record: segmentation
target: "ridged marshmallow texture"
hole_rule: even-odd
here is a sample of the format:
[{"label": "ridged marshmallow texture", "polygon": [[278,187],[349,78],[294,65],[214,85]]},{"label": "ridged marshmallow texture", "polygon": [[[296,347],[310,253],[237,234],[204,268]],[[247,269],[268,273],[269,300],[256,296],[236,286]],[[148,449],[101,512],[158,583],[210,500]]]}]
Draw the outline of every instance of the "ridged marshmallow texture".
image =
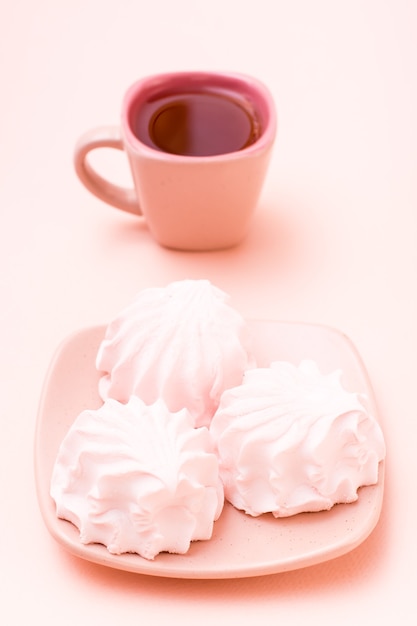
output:
[{"label": "ridged marshmallow texture", "polygon": [[207,428],[195,428],[191,416],[185,409],[172,414],[161,400],[148,407],[137,397],[133,397],[125,404],[109,399],[97,410],[86,410],[79,414],[62,443],[53,470],[50,493],[56,504],[57,516],[73,523],[79,529],[81,543],[102,543],[113,554],[132,552],[152,560],[159,552],[186,553],[192,541],[209,539],[212,535],[214,521],[218,518],[223,508],[224,496],[219,474],[218,462]]},{"label": "ridged marshmallow texture", "polygon": [[174,282],[163,288],[148,288],[140,292],[134,301],[109,324],[104,338],[99,347],[96,362],[97,369],[104,373],[98,386],[102,399],[113,398],[123,402],[127,402],[131,395],[136,395],[149,404],[162,397],[172,412],[186,407],[192,415],[196,426],[208,425],[218,405],[223,390],[241,384],[244,370],[255,365],[250,352],[250,341],[246,323],[239,313],[228,304],[228,295],[206,280],[183,280]]},{"label": "ridged marshmallow texture", "polygon": [[321,374],[316,364],[306,360],[298,366],[285,362],[273,362],[270,367],[253,369],[245,373],[243,384],[223,393],[219,408],[211,422],[210,431],[217,446],[226,499],[239,509],[255,517],[268,512],[278,517],[330,509],[334,504],[353,502],[358,498],[357,490],[361,486],[375,484],[378,479],[378,465],[385,455],[384,439],[378,423],[366,409],[358,394],[349,392],[342,387],[339,371],[326,375]]}]

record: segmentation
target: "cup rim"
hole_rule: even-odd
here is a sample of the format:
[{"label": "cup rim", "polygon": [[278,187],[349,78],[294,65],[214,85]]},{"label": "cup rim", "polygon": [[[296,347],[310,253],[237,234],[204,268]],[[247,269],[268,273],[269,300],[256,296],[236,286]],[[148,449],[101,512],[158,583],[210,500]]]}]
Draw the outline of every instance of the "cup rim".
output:
[{"label": "cup rim", "polygon": [[[149,158],[160,160],[178,162],[183,161],[200,163],[204,161],[215,162],[233,160],[237,158],[244,158],[264,151],[272,145],[277,131],[277,118],[274,100],[271,93],[264,83],[258,79],[243,73],[215,71],[177,71],[150,75],[138,80],[131,85],[126,92],[123,100],[121,118],[121,131],[125,142],[132,152],[144,154]],[[227,87],[231,90],[240,86],[245,96],[251,94],[257,101],[257,107],[261,106],[264,117],[261,136],[250,145],[237,151],[207,156],[194,156],[173,154],[159,150],[146,144],[135,135],[131,127],[131,115],[140,93],[148,94],[159,90],[163,93],[169,86],[182,81],[190,82],[194,86],[202,86],[209,81],[215,81],[219,87]]]}]

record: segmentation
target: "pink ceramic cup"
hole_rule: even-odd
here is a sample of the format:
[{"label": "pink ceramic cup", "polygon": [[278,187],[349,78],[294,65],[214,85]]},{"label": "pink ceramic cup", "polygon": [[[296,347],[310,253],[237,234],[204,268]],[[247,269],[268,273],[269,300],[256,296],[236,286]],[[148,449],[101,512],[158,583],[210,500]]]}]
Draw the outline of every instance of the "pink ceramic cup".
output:
[{"label": "pink ceramic cup", "polygon": [[[158,243],[166,247],[185,250],[212,250],[230,247],[239,243],[246,235],[262,189],[276,133],[276,117],[274,103],[269,90],[256,79],[241,74],[204,72],[182,72],[152,76],[139,80],[126,92],[123,103],[120,126],[93,129],[80,138],[76,146],[74,159],[77,175],[88,190],[107,203],[122,210],[144,217],[151,233]],[[149,104],[162,98],[190,93],[221,95],[238,102],[255,122],[257,135],[253,143],[244,147],[219,154],[205,155],[173,154],[138,137],[138,120]],[[133,189],[125,189],[104,179],[89,163],[88,155],[91,150],[110,147],[125,151],[130,164],[134,185]]]}]

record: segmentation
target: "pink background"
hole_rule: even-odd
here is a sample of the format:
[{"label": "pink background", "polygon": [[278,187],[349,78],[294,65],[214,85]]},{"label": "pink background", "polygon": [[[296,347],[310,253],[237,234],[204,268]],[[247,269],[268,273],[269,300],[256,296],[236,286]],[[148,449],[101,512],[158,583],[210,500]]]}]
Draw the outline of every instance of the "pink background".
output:
[{"label": "pink background", "polygon": [[[218,0],[90,1],[18,0],[0,5],[0,291],[2,299],[0,341],[1,418],[0,487],[0,620],[8,624],[26,624],[36,620],[45,624],[177,624],[276,623],[352,624],[385,618],[403,624],[416,623],[416,439],[417,311],[417,160],[416,5],[413,0],[277,1]],[[266,577],[225,581],[187,581],[154,578],[106,569],[72,557],[51,538],[40,516],[33,479],[33,442],[38,402],[49,362],[58,344],[73,330],[107,322],[142,288],[187,278],[207,278],[231,294],[234,305],[246,316],[328,324],[346,333],[354,342],[366,364],[376,394],[388,446],[385,501],[379,525],[369,539],[356,550],[336,560],[302,570]],[[141,220],[120,213],[92,197],[77,180],[72,167],[72,149],[78,136],[93,125],[118,122],[122,94],[134,80],[150,73],[185,69],[235,70],[255,75],[269,86],[276,101],[280,125],[273,159],[250,235],[240,247],[224,252],[196,254],[167,251],[153,242]],[[121,182],[129,179],[124,155],[97,155],[99,167]]]}]

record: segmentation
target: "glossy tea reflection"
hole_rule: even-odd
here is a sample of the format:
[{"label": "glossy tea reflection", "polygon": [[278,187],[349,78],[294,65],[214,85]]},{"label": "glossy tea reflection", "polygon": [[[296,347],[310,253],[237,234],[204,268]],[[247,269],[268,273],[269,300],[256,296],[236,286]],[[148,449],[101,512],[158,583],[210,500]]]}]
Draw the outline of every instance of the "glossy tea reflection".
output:
[{"label": "glossy tea reflection", "polygon": [[261,126],[257,115],[248,101],[225,92],[211,90],[207,91],[184,93],[174,93],[150,100],[143,104],[132,121],[132,129],[139,140],[151,147],[168,153],[186,156],[211,156],[239,151],[253,144],[261,135]]}]

